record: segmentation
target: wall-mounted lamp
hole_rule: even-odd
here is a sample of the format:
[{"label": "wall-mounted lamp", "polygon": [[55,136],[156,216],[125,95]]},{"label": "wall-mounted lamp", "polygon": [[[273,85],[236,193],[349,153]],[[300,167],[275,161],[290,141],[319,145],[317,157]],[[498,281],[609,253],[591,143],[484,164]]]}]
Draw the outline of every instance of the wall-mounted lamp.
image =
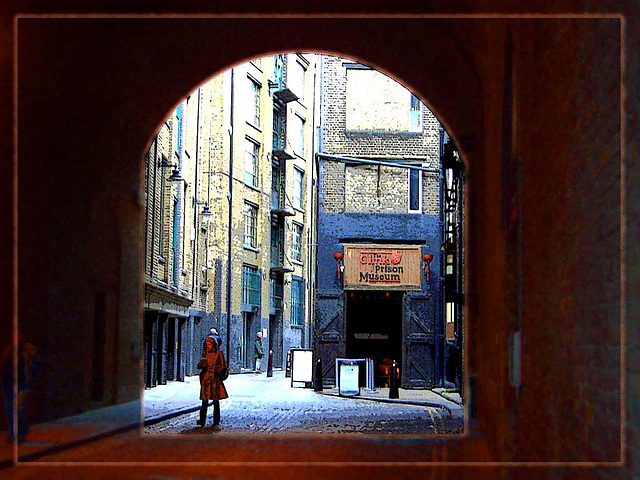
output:
[{"label": "wall-mounted lamp", "polygon": [[203,210],[199,213],[202,217],[203,222],[208,223],[210,219],[213,215],[212,211],[210,209],[208,202],[200,201],[199,201],[195,198],[193,198],[193,205],[194,207],[198,205],[204,205]]},{"label": "wall-mounted lamp", "polygon": [[169,167],[173,168],[172,173],[169,178],[170,181],[180,181],[184,179],[181,176],[180,171],[178,168],[178,164],[170,163],[164,153],[161,158],[158,162],[158,167],[163,168],[169,168]]},{"label": "wall-mounted lamp", "polygon": [[158,162],[158,167],[161,168],[169,168],[169,167],[173,168],[172,173],[169,178],[170,181],[180,181],[184,179],[181,176],[180,171],[178,168],[178,164],[170,163],[166,156],[163,153],[161,158]]},{"label": "wall-mounted lamp", "polygon": [[341,274],[344,270],[344,266],[342,262],[344,255],[342,252],[334,252],[333,255],[337,263],[337,272],[338,280],[342,279],[341,278]]},{"label": "wall-mounted lamp", "polygon": [[174,168],[169,178],[170,181],[182,181],[183,179],[182,175],[181,177],[181,171],[176,168]]},{"label": "wall-mounted lamp", "polygon": [[213,215],[213,214],[210,209],[208,204],[205,204],[205,205],[201,213],[200,214],[205,222],[208,222]]},{"label": "wall-mounted lamp", "polygon": [[430,263],[433,259],[433,255],[431,254],[423,254],[423,259],[425,263],[425,270],[426,280],[429,281],[430,279],[430,268],[429,270]]},{"label": "wall-mounted lamp", "polygon": [[158,167],[163,168],[171,167],[176,168],[177,165],[169,162],[166,156],[167,155],[162,154],[161,158],[162,159],[158,160]]}]

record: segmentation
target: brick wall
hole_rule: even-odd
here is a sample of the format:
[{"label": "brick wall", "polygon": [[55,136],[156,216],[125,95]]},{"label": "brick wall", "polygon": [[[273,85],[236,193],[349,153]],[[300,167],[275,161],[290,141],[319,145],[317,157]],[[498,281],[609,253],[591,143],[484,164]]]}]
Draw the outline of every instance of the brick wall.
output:
[{"label": "brick wall", "polygon": [[[207,230],[201,227],[197,231],[200,248],[197,253],[199,266],[210,265],[206,273],[210,289],[203,295],[196,289],[194,299],[199,309],[214,313],[220,324],[226,326],[227,300],[228,236],[231,232],[231,300],[232,322],[240,322],[231,326],[231,360],[235,369],[240,368],[241,359],[237,358],[237,344],[242,335],[241,297],[243,264],[258,267],[261,273],[261,305],[254,326],[261,329],[268,328],[271,218],[272,132],[273,99],[268,85],[273,76],[273,57],[263,57],[259,63],[245,63],[234,68],[233,143],[233,196],[231,224],[229,226],[229,203],[227,197],[229,190],[231,95],[231,72],[227,71],[201,86],[201,117],[198,141],[199,147],[198,201],[208,200],[213,214]],[[294,269],[293,274],[307,278],[310,272],[306,260],[306,233],[309,228],[312,189],[308,187],[311,175],[310,156],[312,139],[313,62],[307,70],[305,103],[293,102],[287,106],[289,116],[297,111],[306,117],[305,153],[286,163],[286,194],[292,199],[294,166],[304,172],[303,208],[294,210],[294,214],[285,221],[285,245],[287,260],[291,259],[291,226],[293,221],[303,225],[303,264],[285,262]],[[246,185],[244,179],[244,161],[247,136],[260,145],[258,164],[258,187]],[[245,223],[244,208],[246,200],[258,207],[257,236],[257,248],[251,250],[243,245]],[[261,84],[260,128],[254,127],[250,112],[251,98],[248,80],[249,75]],[[285,352],[289,345],[300,346],[301,332],[288,332],[290,308],[284,311]],[[199,267],[196,271],[196,287],[205,281],[204,275]],[[290,298],[290,286],[284,285],[284,299]],[[193,134],[191,148],[195,148],[196,132],[190,129]],[[193,199],[193,189],[188,186],[189,200]],[[193,119],[189,126],[195,128]]]},{"label": "brick wall", "polygon": [[[343,63],[351,63],[339,57],[322,56],[321,118],[321,151],[325,153],[346,156],[384,159],[388,161],[400,160],[431,168],[437,168],[439,163],[439,123],[431,111],[423,106],[421,112],[423,129],[419,132],[410,132],[408,126],[410,92],[393,80],[374,70],[346,69]],[[321,208],[328,213],[349,212],[376,212],[399,213],[408,211],[408,174],[406,169],[350,165],[346,166],[333,162],[323,162],[321,189]],[[439,210],[439,175],[425,172],[423,176],[423,212],[436,214]]]}]

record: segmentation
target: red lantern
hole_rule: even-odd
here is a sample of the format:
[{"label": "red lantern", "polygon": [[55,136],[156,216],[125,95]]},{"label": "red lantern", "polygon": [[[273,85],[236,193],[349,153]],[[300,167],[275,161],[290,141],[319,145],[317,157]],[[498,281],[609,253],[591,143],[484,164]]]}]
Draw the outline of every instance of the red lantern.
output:
[{"label": "red lantern", "polygon": [[334,254],[333,255],[336,260],[337,264],[337,273],[338,279],[339,281],[341,277],[340,262],[343,259],[344,255],[342,252],[334,252]]},{"label": "red lantern", "polygon": [[430,262],[434,259],[432,254],[423,254],[423,259],[425,263],[425,268],[426,280],[429,281],[430,279],[430,273],[429,266]]}]

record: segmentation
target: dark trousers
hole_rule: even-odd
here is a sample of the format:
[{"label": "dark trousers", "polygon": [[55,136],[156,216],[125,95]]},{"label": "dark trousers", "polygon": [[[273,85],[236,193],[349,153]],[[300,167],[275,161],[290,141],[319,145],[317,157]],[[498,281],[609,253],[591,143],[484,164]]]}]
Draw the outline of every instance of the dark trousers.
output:
[{"label": "dark trousers", "polygon": [[[218,425],[220,421],[220,409],[219,400],[213,400],[213,425]],[[200,411],[200,423],[203,427],[206,422],[207,411],[208,407],[208,400],[202,400],[202,403]]]}]

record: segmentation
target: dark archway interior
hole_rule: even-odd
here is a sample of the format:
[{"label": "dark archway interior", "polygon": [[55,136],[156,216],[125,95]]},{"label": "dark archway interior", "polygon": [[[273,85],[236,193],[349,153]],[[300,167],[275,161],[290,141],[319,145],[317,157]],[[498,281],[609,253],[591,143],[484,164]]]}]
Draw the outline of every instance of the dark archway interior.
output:
[{"label": "dark archway interior", "polygon": [[[105,339],[105,348],[114,353],[106,373],[113,404],[139,400],[141,393],[141,292],[142,158],[156,129],[174,105],[198,84],[234,64],[268,52],[299,50],[331,52],[361,60],[391,75],[426,100],[455,140],[468,167],[466,267],[467,271],[465,368],[470,395],[473,435],[449,442],[397,439],[383,444],[365,437],[344,439],[242,438],[208,445],[163,438],[140,438],[139,449],[97,453],[99,461],[198,461],[279,462],[471,462],[466,472],[492,479],[511,474],[534,479],[541,471],[516,470],[538,462],[604,462],[618,470],[622,459],[637,458],[637,405],[625,403],[638,381],[625,382],[626,365],[637,378],[637,351],[626,356],[626,346],[639,342],[637,330],[625,327],[627,319],[638,319],[638,296],[629,295],[637,276],[638,200],[637,184],[621,184],[638,160],[621,135],[621,18],[279,18],[85,18],[19,18],[17,72],[17,189],[5,177],[5,219],[17,210],[17,229],[4,236],[6,272],[17,255],[14,278],[4,280],[7,293],[16,277],[17,298],[2,303],[49,360],[42,389],[34,394],[42,419],[79,413],[91,407],[91,368],[86,366],[97,297],[106,299],[107,323],[117,333]],[[637,109],[638,59],[629,54],[627,102]],[[637,30],[638,6],[628,1],[626,36]],[[5,21],[3,52],[10,59],[10,20]],[[628,137],[637,142],[637,116],[628,116]],[[12,139],[11,124],[3,123],[2,138]],[[14,77],[9,67],[1,73],[8,86]],[[580,11],[588,2],[573,2],[570,11]],[[457,478],[462,469],[437,472]],[[8,112],[13,106],[7,92],[3,105]]]}]

